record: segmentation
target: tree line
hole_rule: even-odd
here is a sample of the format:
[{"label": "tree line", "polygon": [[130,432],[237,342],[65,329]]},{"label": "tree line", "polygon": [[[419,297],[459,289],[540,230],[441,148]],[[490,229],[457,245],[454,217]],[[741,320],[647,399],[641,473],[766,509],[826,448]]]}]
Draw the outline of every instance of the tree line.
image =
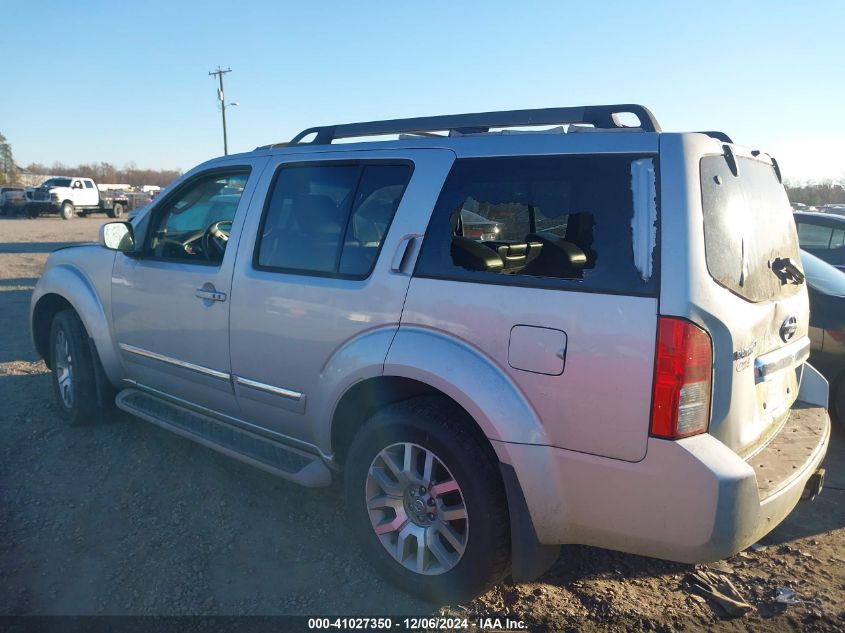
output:
[{"label": "tree line", "polygon": [[[49,166],[38,163],[32,163],[25,167],[23,171],[33,174],[57,176],[75,176],[91,178],[100,183],[128,184],[134,187],[149,185],[164,187],[183,174],[180,170],[166,170],[140,169],[133,161],[120,168],[106,162],[68,166],[58,161]],[[19,182],[22,171],[16,164],[13,157],[12,149],[6,138],[0,132],[0,184],[13,184]]]},{"label": "tree line", "polygon": [[827,204],[845,204],[845,188],[842,181],[825,180],[827,181],[812,183],[786,183],[786,189],[790,202],[795,203],[801,203],[811,206],[819,206]]},{"label": "tree line", "polygon": [[135,164],[131,162],[120,168],[106,162],[69,166],[57,161],[51,167],[34,162],[26,167],[27,172],[55,176],[75,176],[91,178],[98,183],[113,183],[128,184],[134,187],[139,187],[145,185],[153,185],[164,187],[180,176],[182,172],[178,170],[159,170],[138,168]]}]

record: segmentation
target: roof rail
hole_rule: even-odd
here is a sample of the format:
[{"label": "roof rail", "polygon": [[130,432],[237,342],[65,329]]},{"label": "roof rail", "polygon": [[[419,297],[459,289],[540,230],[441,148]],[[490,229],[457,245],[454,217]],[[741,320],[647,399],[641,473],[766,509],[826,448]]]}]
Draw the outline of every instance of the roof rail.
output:
[{"label": "roof rail", "polygon": [[701,131],[698,133],[704,134],[710,137],[723,142],[724,143],[733,143],[732,139],[725,133],[718,131]]},{"label": "roof rail", "polygon": [[[330,144],[337,139],[407,133],[420,133],[438,131],[469,133],[487,132],[490,128],[503,127],[571,124],[589,124],[602,129],[623,129],[627,127],[619,121],[618,114],[629,113],[636,115],[640,122],[639,129],[648,132],[660,132],[661,129],[654,116],[646,107],[636,104],[618,104],[505,111],[412,118],[346,124],[308,128],[295,136],[288,145],[306,144],[311,145],[321,145]],[[315,139],[304,144],[301,140],[314,133]]]}]

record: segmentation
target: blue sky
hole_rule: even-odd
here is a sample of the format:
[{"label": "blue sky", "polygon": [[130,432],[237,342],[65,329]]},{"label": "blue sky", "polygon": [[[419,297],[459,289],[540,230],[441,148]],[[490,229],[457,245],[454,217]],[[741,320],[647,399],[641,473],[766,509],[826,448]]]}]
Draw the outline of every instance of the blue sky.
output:
[{"label": "blue sky", "polygon": [[233,1],[119,3],[112,1],[44,2],[32,0],[3,8],[0,132],[11,142],[17,163],[135,162],[139,167],[184,169],[222,153],[222,134],[214,80],[206,74],[218,65],[234,70],[225,77],[226,98],[241,105],[227,110],[230,152],[249,150],[263,143],[286,140],[307,126],[362,120],[518,108],[634,102],[650,107],[666,131],[716,129],[728,132],[737,142],[774,153],[790,179],[845,177],[845,1],[696,2],[456,2],[331,2]]}]

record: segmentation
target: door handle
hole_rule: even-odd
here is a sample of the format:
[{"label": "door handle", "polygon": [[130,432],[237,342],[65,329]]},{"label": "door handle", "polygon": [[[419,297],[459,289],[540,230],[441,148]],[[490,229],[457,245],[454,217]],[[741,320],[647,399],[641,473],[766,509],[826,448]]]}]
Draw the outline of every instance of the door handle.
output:
[{"label": "door handle", "polygon": [[203,288],[195,289],[195,296],[204,300],[217,301],[222,302],[226,301],[226,294],[215,290],[211,290]]},{"label": "door handle", "polygon": [[410,234],[402,237],[394,255],[391,267],[392,272],[401,272],[403,268],[407,263],[410,254],[413,249],[414,244],[417,239],[422,237],[422,235],[416,234]]}]

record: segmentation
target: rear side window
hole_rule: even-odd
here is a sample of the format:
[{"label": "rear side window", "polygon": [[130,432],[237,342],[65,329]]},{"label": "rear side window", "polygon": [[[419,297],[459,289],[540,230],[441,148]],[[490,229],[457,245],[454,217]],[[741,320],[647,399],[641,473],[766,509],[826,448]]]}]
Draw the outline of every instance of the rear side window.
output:
[{"label": "rear side window", "polygon": [[845,245],[845,230],[841,229],[835,229],[832,234],[830,245],[830,250],[841,248]]},{"label": "rear side window", "polygon": [[806,248],[829,249],[833,231],[831,227],[821,226],[802,222],[798,227],[798,234],[800,246]]},{"label": "rear side window", "polygon": [[736,294],[751,302],[761,302],[789,296],[798,291],[800,285],[784,281],[770,268],[777,259],[790,259],[796,266],[801,267],[797,235],[791,207],[784,188],[780,183],[771,164],[755,159],[740,157],[736,159],[738,175],[734,175],[725,157],[720,155],[703,157],[700,164],[705,245],[707,267],[713,279]]},{"label": "rear side window", "polygon": [[558,156],[469,159],[457,160],[440,196],[425,239],[416,272],[417,276],[508,285],[575,289],[641,295],[655,295],[657,227],[656,158],[618,155]]},{"label": "rear side window", "polygon": [[351,278],[366,278],[372,270],[384,239],[411,175],[411,166],[407,164],[366,164],[353,162],[338,164],[312,164],[283,166],[278,173],[263,218],[254,263],[258,269]]}]

